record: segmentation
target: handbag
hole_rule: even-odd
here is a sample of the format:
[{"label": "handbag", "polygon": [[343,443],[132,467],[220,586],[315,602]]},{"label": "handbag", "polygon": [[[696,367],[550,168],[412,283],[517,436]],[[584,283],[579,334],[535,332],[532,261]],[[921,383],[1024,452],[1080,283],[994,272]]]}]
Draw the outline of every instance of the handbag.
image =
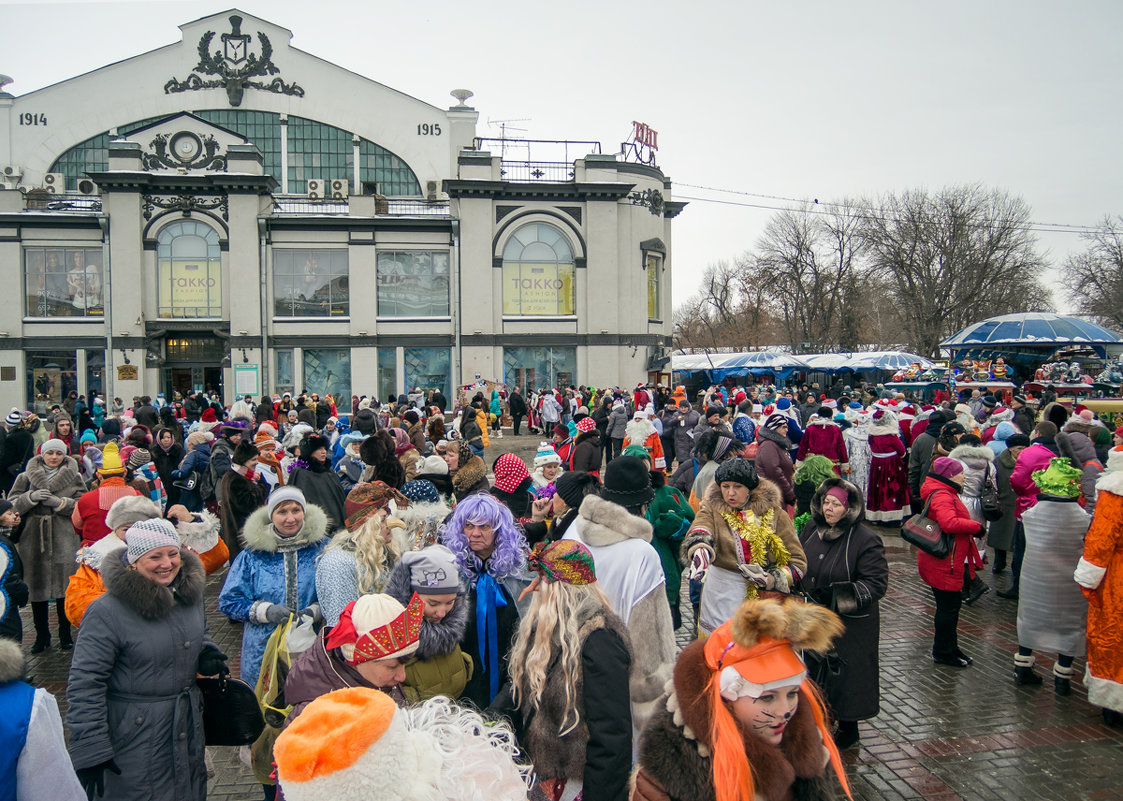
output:
[{"label": "handbag", "polygon": [[185,491],[193,491],[199,483],[199,471],[193,469],[188,475],[175,480],[172,483],[173,486]]},{"label": "handbag", "polygon": [[928,513],[932,497],[931,495],[920,513],[912,516],[904,522],[901,532],[902,539],[928,554],[938,559],[942,559],[950,553],[951,547],[950,540],[934,520],[928,517]]},{"label": "handbag", "polygon": [[997,488],[988,471],[988,473],[980,493],[980,500],[981,508],[984,518],[988,521],[996,521],[1002,518],[1004,513],[999,500]]},{"label": "handbag", "polygon": [[216,678],[197,678],[196,682],[202,693],[204,705],[203,713],[205,744],[209,746],[239,746],[251,744],[260,736],[265,727],[260,705],[254,692],[245,682],[223,676]]}]

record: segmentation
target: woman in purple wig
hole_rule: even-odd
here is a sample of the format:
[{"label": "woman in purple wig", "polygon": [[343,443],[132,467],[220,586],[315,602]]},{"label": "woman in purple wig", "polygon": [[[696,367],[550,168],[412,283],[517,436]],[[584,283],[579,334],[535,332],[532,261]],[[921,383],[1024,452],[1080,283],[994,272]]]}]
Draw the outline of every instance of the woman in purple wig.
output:
[{"label": "woman in purple wig", "polygon": [[492,496],[480,493],[468,496],[459,503],[445,524],[441,540],[455,555],[461,574],[469,586],[469,617],[462,648],[474,661],[475,669],[461,696],[483,710],[493,701],[507,675],[506,662],[517,629],[519,614],[516,601],[523,579],[529,547],[525,537],[509,510]]}]

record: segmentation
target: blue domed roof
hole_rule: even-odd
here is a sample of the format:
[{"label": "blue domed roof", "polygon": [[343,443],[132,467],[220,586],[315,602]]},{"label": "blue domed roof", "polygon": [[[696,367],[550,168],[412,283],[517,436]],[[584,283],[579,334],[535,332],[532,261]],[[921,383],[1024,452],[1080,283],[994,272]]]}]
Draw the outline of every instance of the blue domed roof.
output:
[{"label": "blue domed roof", "polygon": [[941,343],[942,348],[959,348],[982,345],[1016,345],[1123,344],[1123,335],[1079,317],[1039,312],[1028,312],[993,317],[966,327]]}]

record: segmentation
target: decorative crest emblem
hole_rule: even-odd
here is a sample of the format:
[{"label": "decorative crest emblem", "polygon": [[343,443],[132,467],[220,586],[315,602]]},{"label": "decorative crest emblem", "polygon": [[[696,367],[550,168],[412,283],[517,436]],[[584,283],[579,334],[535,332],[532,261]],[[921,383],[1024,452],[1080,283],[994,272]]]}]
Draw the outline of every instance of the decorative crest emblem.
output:
[{"label": "decorative crest emblem", "polygon": [[[231,32],[221,34],[223,49],[211,51],[211,43],[215,35],[215,31],[208,31],[201,37],[198,45],[199,61],[192,72],[182,81],[173,77],[164,86],[165,94],[221,87],[226,89],[231,107],[240,106],[245,88],[253,88],[280,94],[303,97],[304,91],[297,83],[288,83],[276,76],[269,82],[252,79],[274,77],[280,70],[271,60],[272,50],[271,42],[263,32],[259,31],[257,37],[260,43],[260,55],[250,52],[251,35],[241,33],[242,17],[230,15]],[[218,76],[206,81],[201,75]]]}]

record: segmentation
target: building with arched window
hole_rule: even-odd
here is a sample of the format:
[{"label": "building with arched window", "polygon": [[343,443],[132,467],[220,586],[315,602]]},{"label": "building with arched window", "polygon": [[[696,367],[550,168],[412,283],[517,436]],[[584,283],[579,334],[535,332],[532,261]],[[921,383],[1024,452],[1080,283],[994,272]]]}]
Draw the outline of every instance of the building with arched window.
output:
[{"label": "building with arched window", "polygon": [[74,390],[124,398],[215,388],[229,403],[236,395],[310,391],[390,397],[413,387],[440,388],[452,399],[457,387],[482,379],[534,387],[563,384],[625,385],[661,371],[670,343],[670,222],[684,204],[671,202],[671,185],[652,161],[601,153],[596,142],[559,142],[564,158],[510,160],[477,137],[478,114],[461,91],[456,105],[440,109],[290,46],[291,31],[247,14],[227,12],[183,24],[181,41],[17,97],[0,90],[0,262],[20,300],[0,308],[0,404],[43,410]]}]

